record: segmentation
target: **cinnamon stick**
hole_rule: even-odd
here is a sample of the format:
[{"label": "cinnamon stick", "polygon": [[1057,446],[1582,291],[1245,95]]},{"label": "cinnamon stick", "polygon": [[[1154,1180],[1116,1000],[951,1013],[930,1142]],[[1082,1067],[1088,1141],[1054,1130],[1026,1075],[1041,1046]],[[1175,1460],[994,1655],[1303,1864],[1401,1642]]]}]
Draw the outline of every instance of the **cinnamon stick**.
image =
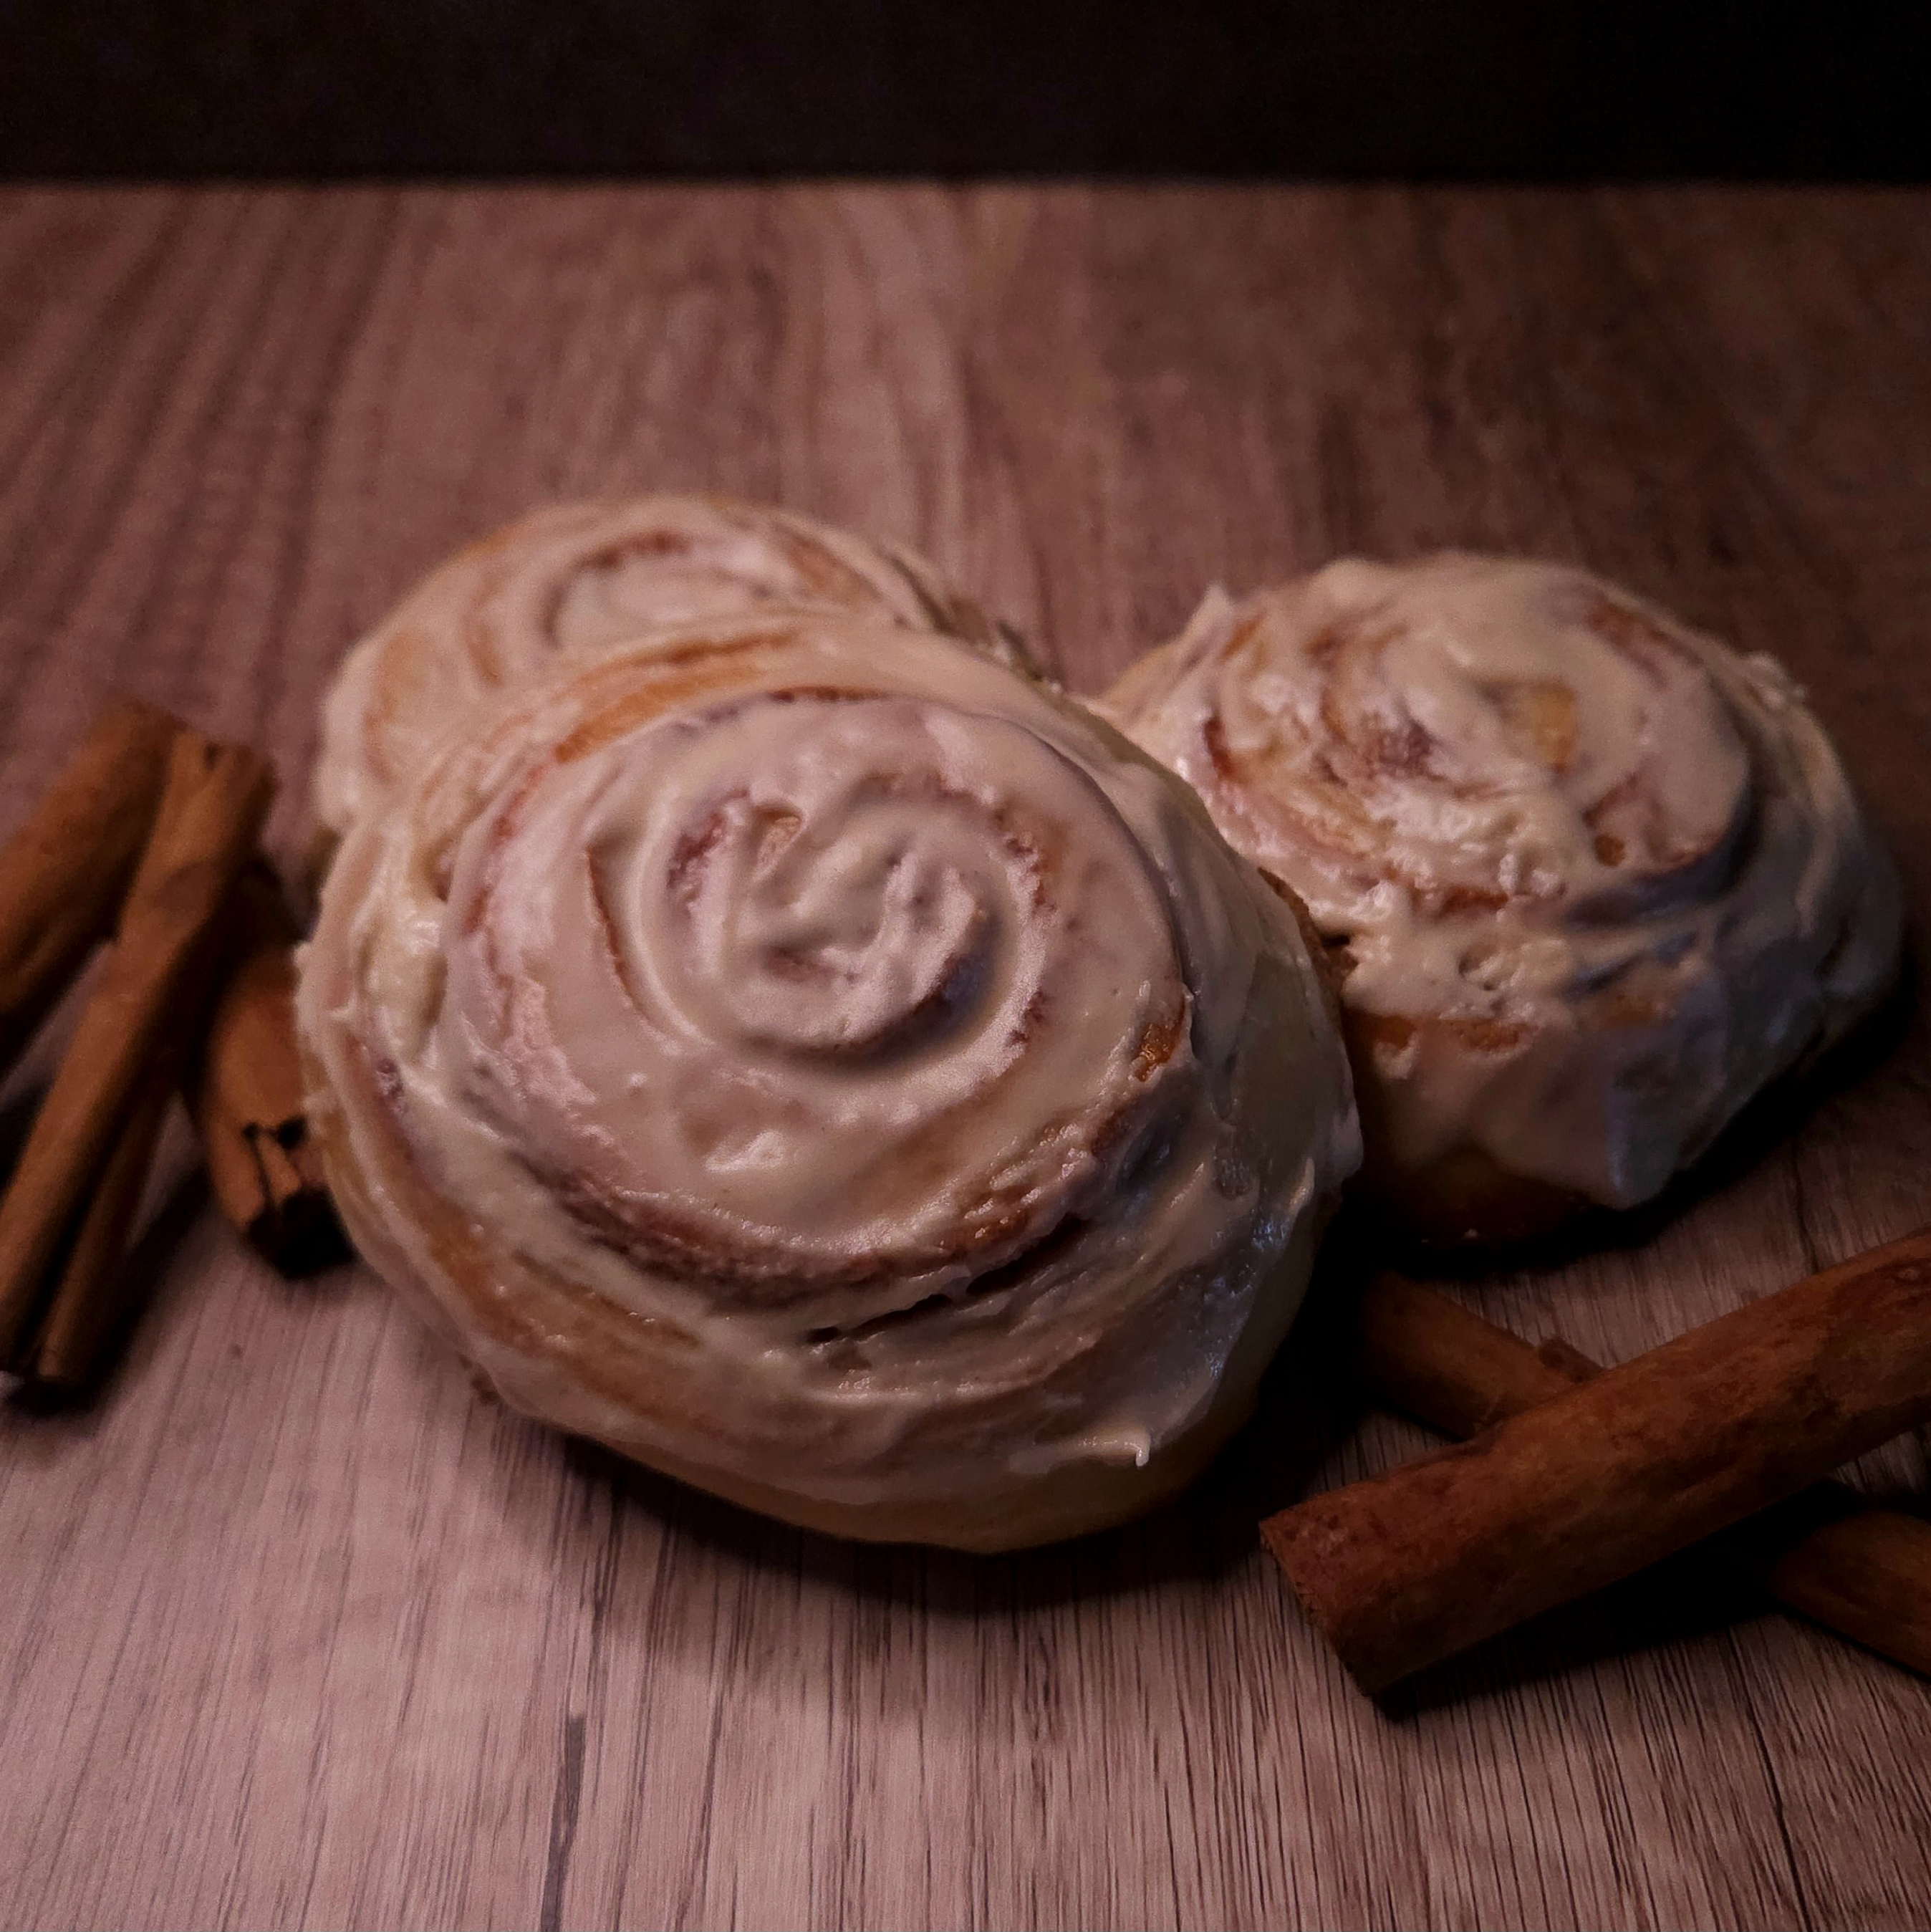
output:
[{"label": "cinnamon stick", "polygon": [[1931,1228],[1789,1287],[1502,1421],[1474,1439],[1371,1480],[1324,1494],[1268,1520],[1262,1534],[1289,1582],[1363,1688],[1372,1691],[1545,1610],[1624,1576],[1810,1485],[1839,1465],[1931,1418]]},{"label": "cinnamon stick", "polygon": [[1357,1315],[1357,1365],[1366,1385],[1379,1399],[1459,1438],[1473,1436],[1509,1416],[1542,1403],[1600,1372],[1598,1366],[1558,1340],[1539,1348],[1435,1292],[1395,1274],[1384,1273],[1373,1278],[1363,1291]]},{"label": "cinnamon stick", "polygon": [[[1603,1372],[1599,1366],[1558,1336],[1532,1345],[1423,1285],[1391,1274],[1377,1276],[1364,1291],[1357,1316],[1357,1366],[1367,1388],[1381,1400],[1453,1435],[1465,1438]],[[1809,1496],[1829,1520],[1775,1512],[1762,1521],[1766,1538],[1756,1550],[1740,1550],[1769,1594],[1781,1604],[1918,1672],[1931,1676],[1931,1522],[1870,1504],[1846,1486],[1834,1481],[1816,1485]]]},{"label": "cinnamon stick", "polygon": [[304,1274],[342,1257],[346,1251],[314,1147],[307,1137],[294,1012],[295,927],[276,878],[264,862],[256,861],[237,886],[229,963],[185,1094],[204,1150],[217,1202],[226,1217],[271,1262],[288,1274]]},{"label": "cinnamon stick", "polygon": [[44,1100],[0,1208],[0,1360],[13,1361],[40,1308],[51,1268],[100,1172],[160,1046],[186,1037],[206,992],[206,974],[223,905],[254,845],[274,788],[272,768],[253,752],[181,732],[169,744],[166,789],[123,908],[115,939],[57,1075]]},{"label": "cinnamon stick", "polygon": [[91,1384],[102,1364],[105,1352],[130,1316],[136,1286],[124,1265],[134,1221],[148,1178],[173,1084],[173,1068],[158,1059],[145,1077],[107,1155],[61,1270],[49,1310],[32,1352],[28,1373],[37,1384],[67,1390]]},{"label": "cinnamon stick", "polygon": [[178,726],[163,713],[131,700],[110,703],[28,818],[0,853],[0,1076],[4,1076],[95,944],[106,938],[150,831],[164,782],[168,747]]},{"label": "cinnamon stick", "polygon": [[1812,1530],[1771,1561],[1764,1575],[1766,1586],[1780,1602],[1922,1673],[1931,1676],[1931,1524],[1901,1511],[1866,1506]]}]

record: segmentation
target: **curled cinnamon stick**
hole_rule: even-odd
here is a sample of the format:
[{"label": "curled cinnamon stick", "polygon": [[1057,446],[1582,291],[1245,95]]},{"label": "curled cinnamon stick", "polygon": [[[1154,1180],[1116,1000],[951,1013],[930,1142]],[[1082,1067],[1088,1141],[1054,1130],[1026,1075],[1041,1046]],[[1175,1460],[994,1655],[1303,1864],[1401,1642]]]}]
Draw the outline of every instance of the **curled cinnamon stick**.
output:
[{"label": "curled cinnamon stick", "polygon": [[1472,1437],[1506,1418],[1551,1399],[1600,1372],[1598,1366],[1558,1339],[1540,1346],[1529,1343],[1439,1293],[1398,1274],[1375,1276],[1364,1288],[1357,1314],[1357,1364],[1364,1381],[1378,1398],[1457,1437]]},{"label": "curled cinnamon stick", "polygon": [[1813,1528],[1771,1560],[1764,1572],[1766,1586],[1780,1602],[1924,1674],[1931,1675],[1931,1525],[1901,1511],[1866,1506]]},{"label": "curled cinnamon stick", "polygon": [[[1357,1316],[1357,1366],[1367,1388],[1381,1400],[1453,1435],[1465,1438],[1603,1372],[1600,1366],[1558,1336],[1532,1345],[1430,1288],[1394,1274],[1381,1274],[1364,1290]],[[1931,1676],[1931,1522],[1870,1504],[1843,1484],[1817,1484],[1813,1498],[1829,1520],[1774,1513],[1759,1547],[1738,1546],[1775,1600],[1915,1671]]]},{"label": "curled cinnamon stick", "polygon": [[217,1202],[226,1216],[271,1262],[288,1274],[305,1274],[342,1257],[346,1251],[313,1145],[307,1138],[293,1007],[296,928],[273,873],[259,860],[244,875],[236,890],[233,929],[226,973],[185,1089]]},{"label": "curled cinnamon stick", "polygon": [[142,1082],[109,1149],[63,1262],[49,1312],[31,1352],[28,1372],[40,1384],[64,1390],[80,1389],[92,1382],[115,1336],[130,1316],[135,1287],[124,1264],[136,1217],[151,1168],[173,1084],[171,1067],[158,1060]]},{"label": "curled cinnamon stick", "polygon": [[40,1310],[52,1268],[102,1170],[158,1050],[186,1037],[206,995],[206,975],[224,904],[254,846],[274,790],[273,769],[253,752],[181,732],[169,744],[166,789],[123,908],[115,937],[61,1066],[43,1101],[0,1208],[0,1360],[14,1361]]},{"label": "curled cinnamon stick", "polygon": [[165,778],[168,748],[178,727],[166,714],[132,700],[118,700],[108,706],[22,825],[0,853],[0,1076],[4,1075],[96,942],[106,938],[151,829]]},{"label": "curled cinnamon stick", "polygon": [[1308,1501],[1264,1522],[1263,1536],[1294,1588],[1363,1688],[1374,1691],[1530,1617],[1633,1573],[1812,1484],[1839,1465],[1931,1418],[1931,1230],[1928,1228],[1768,1297],[1501,1422],[1469,1443]]}]

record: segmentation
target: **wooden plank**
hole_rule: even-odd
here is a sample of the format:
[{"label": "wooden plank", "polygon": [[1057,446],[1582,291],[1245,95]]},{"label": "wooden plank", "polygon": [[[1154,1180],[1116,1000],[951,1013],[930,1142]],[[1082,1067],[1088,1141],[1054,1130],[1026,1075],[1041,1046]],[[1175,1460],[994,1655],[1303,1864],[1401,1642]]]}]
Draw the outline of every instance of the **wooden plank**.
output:
[{"label": "wooden plank", "polygon": [[[19,1582],[0,1603],[0,1921],[255,1924],[1895,1925],[1931,1912],[1927,1687],[1788,1621],[1714,1619],[1654,1587],[1585,1604],[1450,1667],[1387,1715],[1353,1694],[1255,1547],[1261,1509],[1412,1452],[1417,1431],[1338,1412],[1315,1365],[1289,1352],[1258,1423],[1183,1505],[1139,1529],[999,1562],[851,1548],[755,1521],[493,1408],[359,1270],[292,1290],[241,1253],[191,1185],[156,1204],[157,1309],[105,1400],[68,1418],[0,1408],[0,1528]],[[1486,544],[1586,559],[1795,668],[1842,739],[1922,906],[1931,902],[1931,674],[1923,664],[1931,299],[1921,194],[802,188],[556,191],[12,192],[0,197],[0,818],[13,822],[111,681],[271,746],[299,781],[328,670],[345,644],[443,550],[535,500],[590,491],[705,486],[772,497],[922,547],[1034,632],[1077,688],[1093,688],[1177,624],[1208,580],[1249,586],[1352,548]],[[1927,1042],[1915,1019],[1878,1064],[1775,1132],[1748,1138],[1622,1246],[1460,1286],[1495,1316],[1613,1358],[1926,1216]],[[1878,1460],[1870,1479],[1924,1489],[1921,1441]],[[272,828],[285,857],[305,833],[298,781]]]}]

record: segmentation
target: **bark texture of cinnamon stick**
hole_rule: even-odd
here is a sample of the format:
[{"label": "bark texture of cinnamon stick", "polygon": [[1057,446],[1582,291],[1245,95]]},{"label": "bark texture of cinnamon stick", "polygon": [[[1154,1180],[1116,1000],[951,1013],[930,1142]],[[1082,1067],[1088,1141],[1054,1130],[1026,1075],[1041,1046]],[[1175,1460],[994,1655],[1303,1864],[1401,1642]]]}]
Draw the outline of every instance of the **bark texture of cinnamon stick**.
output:
[{"label": "bark texture of cinnamon stick", "polygon": [[294,1016],[295,927],[277,880],[264,862],[256,862],[237,886],[229,963],[185,1090],[218,1203],[226,1217],[270,1262],[288,1274],[304,1274],[345,1256],[347,1249],[328,1196],[317,1151],[307,1137]]},{"label": "bark texture of cinnamon stick", "polygon": [[153,824],[166,776],[168,748],[179,727],[165,714],[130,700],[110,703],[27,819],[0,853],[0,1076],[4,1075],[95,944],[107,937]]},{"label": "bark texture of cinnamon stick", "polygon": [[1357,1364],[1364,1381],[1377,1398],[1452,1435],[1465,1438],[1549,1399],[1600,1372],[1598,1366],[1560,1342],[1548,1353],[1439,1293],[1399,1275],[1385,1274],[1373,1277],[1363,1291],[1357,1316]]},{"label": "bark texture of cinnamon stick", "polygon": [[1931,1417],[1931,1231],[1927,1229],[1792,1286],[1504,1420],[1469,1443],[1314,1498],[1267,1520],[1262,1534],[1292,1586],[1362,1688],[1373,1691],[1549,1608],[1627,1576],[1812,1484],[1836,1467]]},{"label": "bark texture of cinnamon stick", "polygon": [[44,1386],[71,1391],[92,1383],[116,1335],[132,1313],[136,1288],[125,1265],[130,1234],[150,1172],[174,1083],[166,1060],[158,1060],[145,1077],[100,1169],[61,1269],[51,1305],[26,1364],[30,1378]]},{"label": "bark texture of cinnamon stick", "polygon": [[[1558,1337],[1532,1345],[1433,1290],[1396,1275],[1382,1274],[1368,1284],[1359,1309],[1357,1366],[1366,1388],[1378,1399],[1450,1434],[1465,1438],[1603,1372],[1601,1367]],[[1751,1565],[1775,1600],[1917,1672],[1931,1676],[1931,1522],[1870,1504],[1846,1486],[1831,1481],[1817,1486],[1817,1498],[1833,1520],[1786,1522],[1780,1512],[1764,1522],[1768,1537]]]},{"label": "bark texture of cinnamon stick", "polygon": [[40,1312],[55,1263],[73,1232],[157,1054],[187,1038],[207,996],[208,971],[226,902],[253,849],[274,788],[272,768],[255,753],[181,731],[169,746],[166,786],[127,894],[111,947],[0,1205],[0,1360],[15,1361]]}]

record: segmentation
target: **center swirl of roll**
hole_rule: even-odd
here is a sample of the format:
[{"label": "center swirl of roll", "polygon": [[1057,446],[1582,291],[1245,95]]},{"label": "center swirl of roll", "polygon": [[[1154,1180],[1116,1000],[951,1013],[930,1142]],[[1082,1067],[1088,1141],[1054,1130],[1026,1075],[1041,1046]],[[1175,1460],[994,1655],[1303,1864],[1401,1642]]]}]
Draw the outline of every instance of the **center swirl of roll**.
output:
[{"label": "center swirl of roll", "polygon": [[1390,587],[1390,572],[1356,586],[1339,565],[1317,579],[1332,608],[1276,635],[1268,608],[1246,616],[1228,644],[1216,687],[1221,715],[1208,721],[1209,751],[1220,772],[1251,796],[1272,794],[1300,836],[1345,869],[1357,892],[1384,880],[1409,888],[1422,910],[1450,914],[1547,901],[1583,918],[1655,913],[1721,888],[1745,842],[1753,806],[1750,749],[1718,686],[1694,651],[1638,608],[1572,573],[1525,569],[1505,574],[1453,567],[1433,566],[1414,586]]},{"label": "center swirl of roll", "polygon": [[599,1240],[724,1297],[773,1306],[811,1295],[814,1319],[838,1328],[956,1294],[1058,1232],[1156,1137],[1162,1091],[1186,1077],[1188,995],[1161,886],[1132,832],[1090,776],[1024,725],[913,697],[812,689],[759,692],[667,716],[529,767],[463,836],[445,916],[448,990],[436,1024],[445,1078]]}]

